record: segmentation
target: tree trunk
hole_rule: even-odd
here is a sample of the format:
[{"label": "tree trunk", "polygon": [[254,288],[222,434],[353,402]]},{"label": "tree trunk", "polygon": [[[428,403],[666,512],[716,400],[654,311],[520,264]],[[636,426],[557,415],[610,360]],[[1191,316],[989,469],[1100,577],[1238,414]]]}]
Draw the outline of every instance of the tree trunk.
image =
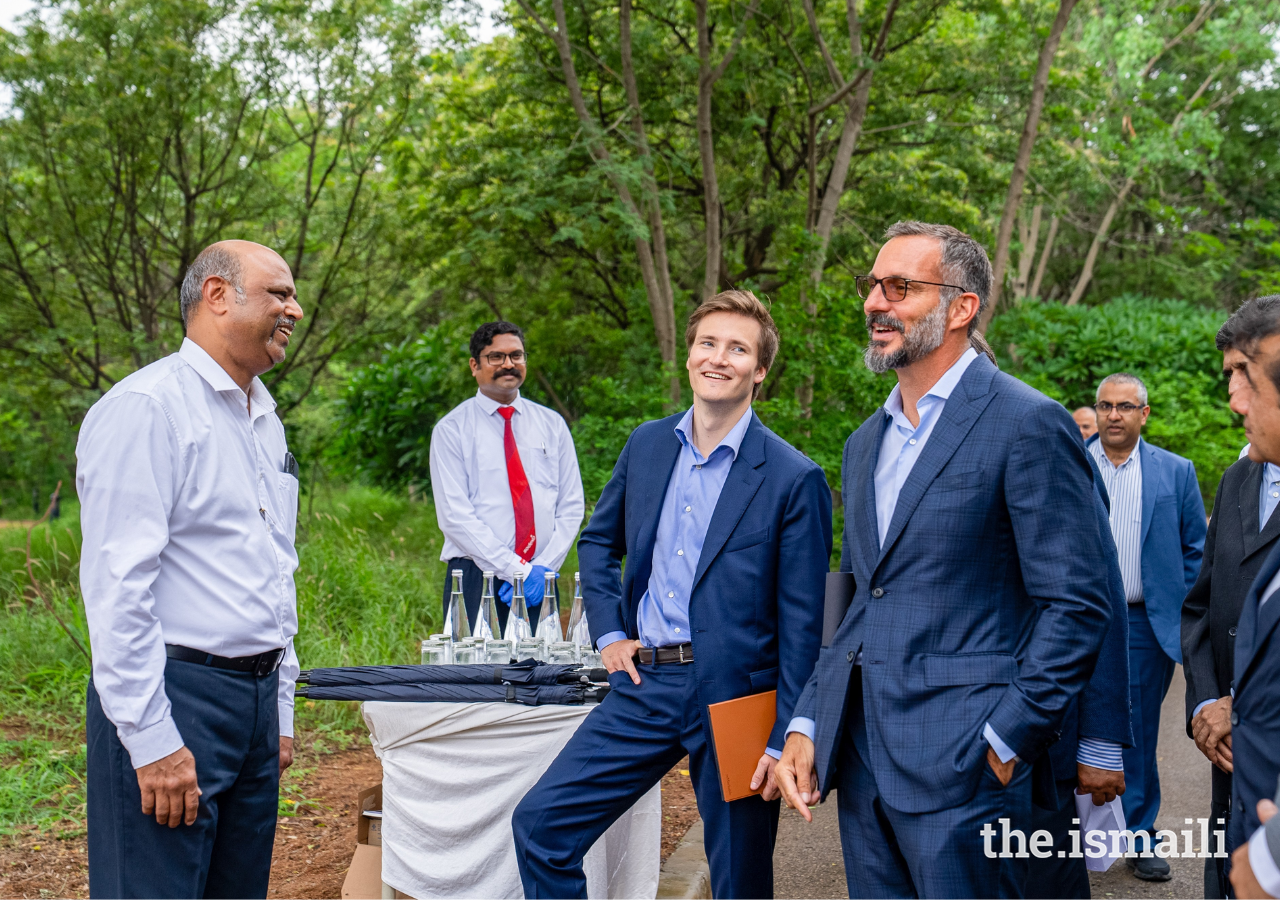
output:
[{"label": "tree trunk", "polygon": [[[644,210],[651,237],[656,281],[661,297],[661,305],[664,310],[671,310],[673,333],[674,329],[674,299],[668,260],[664,224],[651,154],[641,110],[632,56],[631,25],[631,0],[620,0],[620,48],[625,91],[632,115],[632,127],[642,164],[642,185]],[[678,371],[672,371],[669,391],[670,401],[674,407],[680,402],[682,380]]]},{"label": "tree trunk", "polygon": [[1091,280],[1097,257],[1114,218],[1135,184],[1135,176],[1129,176],[1120,191],[1108,208],[1091,243],[1080,275],[1071,293],[1066,302],[1068,306],[1078,304]]},{"label": "tree trunk", "polygon": [[1039,298],[1041,285],[1058,231],[1060,219],[1056,215],[1051,217],[1049,229],[1034,278],[1026,295]]},{"label": "tree trunk", "polygon": [[998,231],[990,297],[979,324],[980,330],[985,331],[1000,302],[1012,233],[1030,165],[1031,156],[1044,103],[1050,69],[1064,31],[1077,0],[1060,0],[1059,9],[1045,42],[1041,49],[1036,73],[1033,82],[1031,98]]},{"label": "tree trunk", "polygon": [[[623,206],[638,219],[644,219],[621,175],[614,166],[599,126],[586,107],[577,75],[567,34],[567,27],[563,0],[553,0],[556,28],[548,27],[526,0],[518,0],[521,7],[557,47],[571,101],[582,128],[590,152],[605,171]],[[676,363],[676,330],[669,278],[666,291],[660,286],[653,251],[646,237],[638,235],[635,239],[637,258],[663,362],[673,367]],[[679,402],[678,379],[672,378],[672,402]]]},{"label": "tree trunk", "polygon": [[1020,233],[1022,249],[1020,255],[1017,278],[1015,280],[1015,300],[1027,296],[1027,288],[1038,245],[1043,208],[1043,204],[1037,204],[1033,209],[1029,226],[1024,230],[1020,225]]}]

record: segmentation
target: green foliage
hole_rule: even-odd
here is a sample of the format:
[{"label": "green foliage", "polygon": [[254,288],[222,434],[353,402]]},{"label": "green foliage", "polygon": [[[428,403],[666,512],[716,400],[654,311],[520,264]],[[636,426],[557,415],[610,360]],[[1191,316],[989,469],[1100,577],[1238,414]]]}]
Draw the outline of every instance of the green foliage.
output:
[{"label": "green foliage", "polygon": [[1027,302],[996,318],[988,335],[1004,369],[1073,409],[1093,403],[1097,384],[1106,376],[1123,370],[1139,376],[1147,385],[1152,411],[1144,434],[1151,442],[1194,462],[1207,509],[1211,506],[1222,472],[1236,459],[1246,440],[1238,419],[1228,408],[1227,380],[1221,373],[1221,355],[1214,346],[1214,335],[1227,316],[1181,301],[1126,296],[1096,307]]}]

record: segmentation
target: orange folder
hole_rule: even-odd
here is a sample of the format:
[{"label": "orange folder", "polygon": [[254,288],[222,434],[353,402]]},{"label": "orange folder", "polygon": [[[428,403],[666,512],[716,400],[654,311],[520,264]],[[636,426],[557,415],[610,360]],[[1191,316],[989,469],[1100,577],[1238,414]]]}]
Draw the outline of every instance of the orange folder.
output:
[{"label": "orange folder", "polygon": [[752,791],[750,784],[776,720],[776,691],[768,691],[708,706],[716,758],[721,780],[722,794],[727,802],[761,793],[763,787]]}]

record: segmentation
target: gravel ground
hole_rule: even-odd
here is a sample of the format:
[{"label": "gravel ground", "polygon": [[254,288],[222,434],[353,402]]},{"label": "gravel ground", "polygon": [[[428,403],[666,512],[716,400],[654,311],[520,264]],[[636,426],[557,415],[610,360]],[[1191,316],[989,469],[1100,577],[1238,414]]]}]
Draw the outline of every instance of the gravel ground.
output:
[{"label": "gravel ground", "polygon": [[[796,812],[783,808],[775,853],[775,891],[778,898],[847,898],[834,796],[814,811],[814,823],[810,826]],[[1155,826],[1176,831],[1189,827],[1185,819],[1208,815],[1210,797],[1209,764],[1186,736],[1184,724],[1184,679],[1179,666],[1163,706],[1158,759],[1161,773],[1162,807]],[[1094,898],[1198,898],[1203,896],[1203,859],[1170,859],[1173,880],[1161,883],[1149,883],[1136,880],[1122,862],[1116,862],[1108,872],[1090,874]]]}]

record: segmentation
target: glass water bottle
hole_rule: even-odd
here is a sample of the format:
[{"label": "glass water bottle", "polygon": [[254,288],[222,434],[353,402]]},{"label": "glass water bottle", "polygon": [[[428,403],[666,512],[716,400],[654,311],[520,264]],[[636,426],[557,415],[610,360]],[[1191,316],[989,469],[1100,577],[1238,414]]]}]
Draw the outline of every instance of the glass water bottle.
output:
[{"label": "glass water bottle", "polygon": [[446,618],[444,632],[454,644],[472,636],[466,609],[465,599],[463,594],[462,583],[463,571],[455,569],[451,573],[453,583],[448,612]]},{"label": "glass water bottle", "polygon": [[581,591],[581,578],[579,572],[574,572],[574,591],[568,625],[567,639],[582,648],[582,652],[590,652],[591,646],[590,634]]},{"label": "glass water bottle", "polygon": [[555,588],[556,573],[551,572],[545,573],[544,591],[542,605],[543,610],[536,636],[548,647],[553,643],[564,641]]},{"label": "glass water bottle", "polygon": [[483,581],[483,589],[476,629],[475,636],[486,642],[492,640],[501,638],[501,629],[498,623],[498,617],[496,607],[497,602],[494,591],[495,573],[491,571],[486,571],[482,573]]},{"label": "glass water bottle", "polygon": [[514,579],[512,603],[504,638],[511,642],[514,649],[521,641],[531,639],[533,632],[529,619],[524,588],[524,579],[522,575],[517,574]]}]

